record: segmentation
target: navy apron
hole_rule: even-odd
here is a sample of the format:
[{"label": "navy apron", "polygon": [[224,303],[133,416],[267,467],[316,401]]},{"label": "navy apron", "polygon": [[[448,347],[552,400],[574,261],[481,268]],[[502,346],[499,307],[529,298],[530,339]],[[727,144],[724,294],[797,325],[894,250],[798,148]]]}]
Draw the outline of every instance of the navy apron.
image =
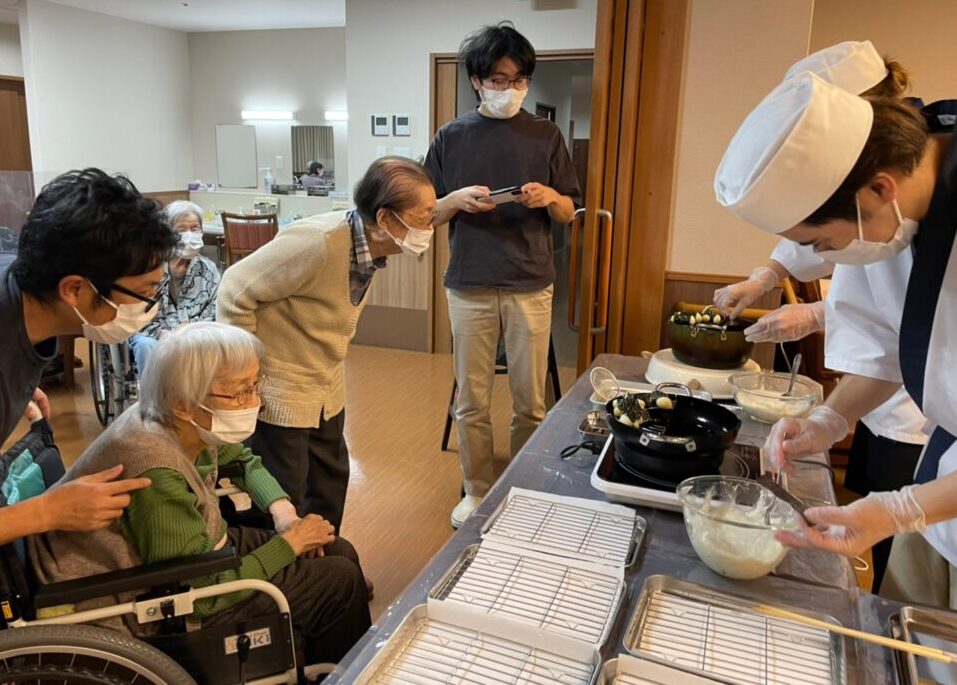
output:
[{"label": "navy apron", "polygon": [[957,429],[957,405],[948,399],[957,391],[957,366],[948,362],[949,353],[947,345],[957,351],[957,339],[951,336],[957,328],[957,253],[954,249],[957,232],[957,135],[952,135],[944,163],[937,181],[927,215],[922,221],[915,241],[916,253],[906,296],[900,336],[900,362],[905,388],[927,418],[937,426],[919,462],[914,482],[923,483],[937,478],[942,458],[954,446]]}]

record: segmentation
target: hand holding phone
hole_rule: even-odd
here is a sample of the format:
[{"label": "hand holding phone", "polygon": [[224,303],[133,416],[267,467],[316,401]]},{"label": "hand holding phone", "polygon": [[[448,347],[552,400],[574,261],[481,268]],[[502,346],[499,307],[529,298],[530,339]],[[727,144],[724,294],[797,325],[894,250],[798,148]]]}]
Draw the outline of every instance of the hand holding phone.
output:
[{"label": "hand holding phone", "polygon": [[520,186],[512,186],[491,191],[487,200],[497,205],[516,201],[517,197],[521,195],[522,191]]}]

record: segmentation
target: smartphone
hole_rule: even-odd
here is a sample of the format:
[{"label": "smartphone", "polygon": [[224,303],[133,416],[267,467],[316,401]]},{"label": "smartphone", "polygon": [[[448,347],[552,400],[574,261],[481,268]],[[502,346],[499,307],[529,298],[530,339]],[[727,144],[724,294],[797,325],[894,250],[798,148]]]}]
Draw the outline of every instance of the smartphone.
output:
[{"label": "smartphone", "polygon": [[488,200],[496,205],[515,201],[516,197],[522,194],[521,188],[517,186],[508,187],[491,191]]}]

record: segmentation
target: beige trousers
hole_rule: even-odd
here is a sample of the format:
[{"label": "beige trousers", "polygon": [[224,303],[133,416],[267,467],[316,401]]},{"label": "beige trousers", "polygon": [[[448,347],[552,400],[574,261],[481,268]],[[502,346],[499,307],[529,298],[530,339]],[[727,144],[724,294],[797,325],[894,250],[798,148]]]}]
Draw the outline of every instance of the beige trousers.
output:
[{"label": "beige trousers", "polygon": [[906,603],[918,603],[952,609],[957,609],[957,570],[942,556],[918,532],[895,535],[887,568],[879,593],[888,599]]},{"label": "beige trousers", "polygon": [[553,286],[532,292],[515,292],[491,288],[460,290],[446,289],[453,337],[453,361],[458,390],[455,412],[458,431],[458,448],[466,494],[483,497],[494,481],[493,462],[494,449],[490,409],[494,377],[494,366],[499,340],[504,340],[508,369],[508,381],[513,409],[510,425],[510,454],[513,458],[545,416],[545,383],[550,334]]}]

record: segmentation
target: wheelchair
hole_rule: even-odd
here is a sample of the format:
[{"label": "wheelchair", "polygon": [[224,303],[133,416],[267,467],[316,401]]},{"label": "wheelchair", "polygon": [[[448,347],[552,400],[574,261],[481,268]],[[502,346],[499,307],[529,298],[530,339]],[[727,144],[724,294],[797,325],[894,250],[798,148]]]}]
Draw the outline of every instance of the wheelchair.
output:
[{"label": "wheelchair", "polygon": [[131,350],[127,343],[101,344],[90,341],[89,352],[91,383],[94,407],[99,422],[105,427],[130,406],[137,401],[138,394],[137,375]]},{"label": "wheelchair", "polygon": [[[331,672],[332,663],[298,667],[288,602],[276,585],[260,580],[240,580],[199,588],[189,587],[185,580],[238,568],[241,562],[233,548],[47,585],[39,586],[27,560],[24,539],[0,547],[0,683],[56,683],[74,685],[254,685],[294,684]],[[239,591],[266,593],[275,603],[275,612],[225,625],[190,629],[186,621],[196,600]],[[0,482],[5,482],[13,471],[23,472],[13,464],[25,454],[42,472],[41,492],[65,473],[48,423],[44,419],[31,425],[30,433],[0,457]],[[140,638],[108,628],[83,624],[133,616],[139,625],[150,624],[158,628],[152,636]],[[136,593],[133,600],[78,612],[70,606],[83,601]],[[62,608],[48,618],[37,618],[38,611],[55,607]],[[0,506],[7,506],[6,496],[0,494]]]}]

